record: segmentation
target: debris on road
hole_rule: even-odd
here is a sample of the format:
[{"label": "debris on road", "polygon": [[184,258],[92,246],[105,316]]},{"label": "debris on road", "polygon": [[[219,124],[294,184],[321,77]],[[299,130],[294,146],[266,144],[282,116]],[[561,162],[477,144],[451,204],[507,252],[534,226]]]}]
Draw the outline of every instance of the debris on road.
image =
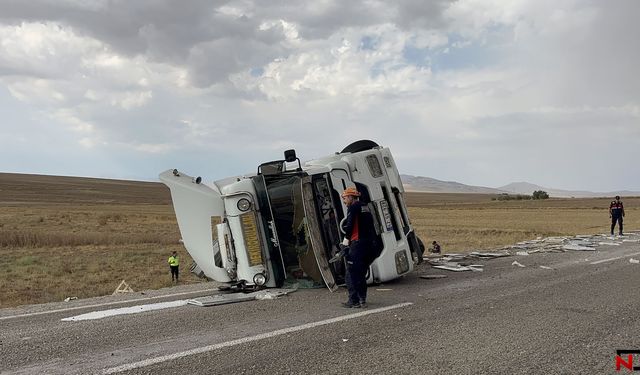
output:
[{"label": "debris on road", "polygon": [[563,249],[567,250],[580,251],[594,251],[596,250],[594,247],[584,246],[576,244],[568,244],[570,245],[565,245],[564,244]]},{"label": "debris on road", "polygon": [[418,276],[423,279],[437,279],[444,278],[448,277],[446,275],[436,274],[425,274]]},{"label": "debris on road", "polygon": [[280,297],[296,291],[296,289],[272,289],[266,290],[248,293],[243,293],[221,294],[210,296],[200,297],[188,300],[187,303],[193,305],[202,307],[219,305],[256,300],[263,300],[276,299]]},{"label": "debris on road", "polygon": [[483,265],[468,265],[467,267],[472,271],[476,272],[480,272],[484,271],[483,267],[485,266]]},{"label": "debris on road", "polygon": [[[456,272],[469,271],[483,271],[482,265],[470,265],[469,260],[485,260],[514,255],[525,256],[536,253],[562,253],[568,251],[594,251],[598,250],[600,246],[619,246],[624,242],[633,242],[640,243],[640,231],[630,232],[623,236],[612,236],[605,234],[566,236],[557,236],[544,238],[539,237],[534,240],[524,241],[519,242],[514,245],[503,247],[491,252],[481,252],[475,251],[468,254],[448,253],[440,255],[429,255],[423,257],[433,268]],[[526,267],[515,260],[512,264],[521,267]],[[544,265],[539,267],[546,269]]]},{"label": "debris on road", "polygon": [[458,263],[450,263],[452,264],[435,265],[431,267],[433,268],[440,269],[457,272],[466,271],[470,271],[471,269]]},{"label": "debris on road", "polygon": [[510,254],[506,252],[471,252],[468,256],[479,258],[496,258],[501,257],[510,256]]}]

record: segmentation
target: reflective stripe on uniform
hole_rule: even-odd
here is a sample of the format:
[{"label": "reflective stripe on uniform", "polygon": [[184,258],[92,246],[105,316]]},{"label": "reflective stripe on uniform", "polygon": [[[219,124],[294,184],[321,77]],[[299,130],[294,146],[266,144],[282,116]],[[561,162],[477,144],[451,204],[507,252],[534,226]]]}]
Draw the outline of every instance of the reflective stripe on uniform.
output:
[{"label": "reflective stripe on uniform", "polygon": [[171,266],[177,266],[179,265],[179,261],[178,257],[171,256],[170,258],[169,256],[168,262],[170,265]]}]

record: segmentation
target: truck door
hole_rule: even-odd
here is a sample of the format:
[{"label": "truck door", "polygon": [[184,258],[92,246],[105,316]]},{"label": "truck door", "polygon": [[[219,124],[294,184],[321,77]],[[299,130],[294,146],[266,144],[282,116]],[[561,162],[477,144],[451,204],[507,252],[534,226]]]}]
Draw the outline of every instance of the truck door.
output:
[{"label": "truck door", "polygon": [[258,175],[251,178],[253,182],[256,191],[258,203],[260,207],[260,216],[262,220],[264,231],[264,235],[266,239],[270,262],[267,266],[272,271],[276,286],[281,287],[286,277],[286,269],[284,263],[284,259],[280,247],[280,243],[277,232],[273,213],[265,179],[263,175]]},{"label": "truck door", "polygon": [[219,192],[201,183],[188,175],[182,174],[175,170],[168,170],[159,175],[160,180],[170,189],[175,212],[184,245],[193,259],[206,275],[220,282],[230,282],[231,278],[225,269],[216,264],[216,258],[220,258],[219,248],[213,240],[212,223],[212,218],[220,218],[224,216],[224,204]]},{"label": "truck door", "polygon": [[330,269],[327,257],[328,252],[322,239],[322,230],[315,202],[314,191],[311,176],[306,176],[301,179],[302,187],[303,204],[309,237],[314,255],[319,269],[323,279],[328,288],[332,291],[338,290],[333,274]]}]

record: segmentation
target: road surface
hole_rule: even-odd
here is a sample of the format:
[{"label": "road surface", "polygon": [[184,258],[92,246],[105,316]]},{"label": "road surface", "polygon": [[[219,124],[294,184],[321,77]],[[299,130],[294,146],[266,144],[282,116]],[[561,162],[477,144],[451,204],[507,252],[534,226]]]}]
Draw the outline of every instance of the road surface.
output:
[{"label": "road surface", "polygon": [[[78,321],[61,321],[84,313],[181,300],[211,293],[209,291],[175,288],[172,296],[131,294],[135,301],[123,302],[121,296],[0,310],[1,374],[108,374],[319,374],[477,374],[481,373],[546,374],[624,373],[628,369],[615,370],[616,349],[640,349],[640,265],[629,260],[640,259],[640,242],[626,242],[620,246],[600,246],[597,251],[574,251],[515,256],[483,261],[485,272],[451,272],[420,266],[416,272],[395,282],[370,287],[369,309],[344,309],[339,304],[346,299],[344,288],[335,294],[323,289],[301,290],[277,300],[254,301],[214,307],[179,306],[141,313]],[[425,280],[417,276],[424,274],[445,274],[446,278]],[[512,265],[515,260],[526,267]],[[640,354],[635,363],[640,367]]]}]

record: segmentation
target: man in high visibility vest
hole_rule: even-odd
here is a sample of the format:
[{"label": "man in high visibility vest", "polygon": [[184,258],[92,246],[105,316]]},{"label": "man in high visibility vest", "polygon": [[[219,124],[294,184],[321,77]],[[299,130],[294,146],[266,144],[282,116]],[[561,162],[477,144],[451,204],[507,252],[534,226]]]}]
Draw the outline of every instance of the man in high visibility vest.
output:
[{"label": "man in high visibility vest", "polygon": [[170,257],[169,256],[168,262],[170,266],[171,274],[172,278],[172,282],[178,283],[179,271],[179,259],[176,251],[174,251]]}]

